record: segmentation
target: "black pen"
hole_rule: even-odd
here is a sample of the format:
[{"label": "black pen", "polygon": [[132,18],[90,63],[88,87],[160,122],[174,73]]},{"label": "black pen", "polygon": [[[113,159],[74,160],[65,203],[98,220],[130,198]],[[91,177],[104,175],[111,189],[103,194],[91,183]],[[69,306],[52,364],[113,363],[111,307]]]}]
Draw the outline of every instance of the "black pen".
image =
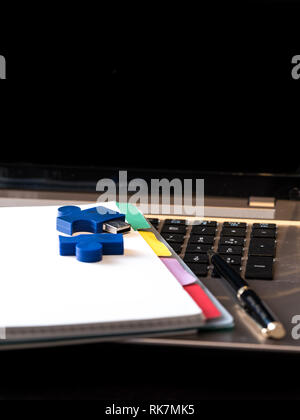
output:
[{"label": "black pen", "polygon": [[260,327],[262,333],[265,337],[277,339],[283,338],[286,334],[284,327],[271,313],[264,303],[254,291],[250,288],[248,284],[225,260],[218,254],[211,250],[208,253],[211,263],[215,268],[218,274],[228,281],[236,294],[237,297],[240,304],[250,316]]}]

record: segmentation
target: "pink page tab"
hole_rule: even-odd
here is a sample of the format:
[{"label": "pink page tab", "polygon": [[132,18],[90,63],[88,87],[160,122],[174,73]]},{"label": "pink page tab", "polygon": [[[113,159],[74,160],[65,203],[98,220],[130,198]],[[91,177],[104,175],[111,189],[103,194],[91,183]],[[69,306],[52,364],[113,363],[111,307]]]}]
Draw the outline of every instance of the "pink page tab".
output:
[{"label": "pink page tab", "polygon": [[196,279],[188,272],[184,269],[180,263],[174,258],[160,258],[162,262],[166,265],[169,270],[184,288],[185,290],[192,298],[202,310],[204,314],[207,319],[213,319],[221,316],[221,313],[202,288],[196,283]]},{"label": "pink page tab", "polygon": [[196,278],[193,276],[183,268],[181,264],[174,258],[160,258],[161,260],[167,267],[174,276],[179,282],[182,286],[186,286],[192,284],[196,282]]}]

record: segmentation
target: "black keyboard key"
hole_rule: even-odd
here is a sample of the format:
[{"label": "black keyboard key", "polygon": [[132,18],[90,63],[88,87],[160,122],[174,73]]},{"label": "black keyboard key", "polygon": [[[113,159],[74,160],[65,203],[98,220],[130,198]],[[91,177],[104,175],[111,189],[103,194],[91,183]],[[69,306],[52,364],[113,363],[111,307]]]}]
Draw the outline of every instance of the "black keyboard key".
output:
[{"label": "black keyboard key", "polygon": [[271,229],[276,230],[276,224],[270,223],[254,223],[252,227],[254,228],[252,229]]},{"label": "black keyboard key", "polygon": [[249,255],[252,256],[269,256],[274,257],[275,255],[275,241],[274,239],[266,238],[252,238],[250,242],[249,249]]},{"label": "black keyboard key", "polygon": [[221,234],[221,236],[238,237],[245,237],[246,235],[246,228],[229,228],[223,227]]},{"label": "black keyboard key", "polygon": [[168,233],[185,234],[186,232],[186,226],[176,225],[164,225],[162,231],[162,233]]},{"label": "black keyboard key", "polygon": [[196,221],[198,222],[194,222],[194,226],[200,226],[204,227],[204,226],[208,227],[212,227],[216,228],[217,226],[217,222],[215,221]]},{"label": "black keyboard key", "polygon": [[215,236],[216,232],[216,228],[214,227],[210,227],[199,225],[194,225],[192,228],[192,234],[202,235],[206,235]]},{"label": "black keyboard key", "polygon": [[186,251],[186,253],[196,253],[207,254],[208,250],[212,249],[212,247],[211,245],[195,244],[188,244]]},{"label": "black keyboard key", "polygon": [[248,279],[255,279],[272,280],[273,278],[273,258],[271,257],[254,257],[250,256],[248,259],[246,268],[245,277]]},{"label": "black keyboard key", "polygon": [[186,254],[184,258],[184,261],[187,263],[198,263],[196,264],[202,263],[209,264],[209,259],[208,255],[204,254]]},{"label": "black keyboard key", "polygon": [[171,244],[176,243],[180,243],[181,245],[184,241],[184,235],[178,234],[166,234],[162,233],[162,237],[169,243]]},{"label": "black keyboard key", "polygon": [[204,244],[213,245],[214,243],[214,236],[209,236],[195,235],[193,234],[190,236],[189,243],[197,244],[195,243]]},{"label": "black keyboard key", "polygon": [[276,236],[276,230],[272,229],[253,229],[251,233],[251,236],[255,238],[264,238],[262,237],[269,238],[275,238]]},{"label": "black keyboard key", "polygon": [[236,265],[241,266],[242,260],[241,256],[232,255],[228,256],[226,255],[222,255],[222,258],[230,265]]},{"label": "black keyboard key", "polygon": [[185,226],[186,224],[186,220],[182,219],[166,219],[165,221],[165,225],[176,225]]},{"label": "black keyboard key", "polygon": [[156,218],[150,218],[146,219],[149,220],[147,221],[153,225],[158,225],[160,222],[160,220]]},{"label": "black keyboard key", "polygon": [[247,225],[246,223],[242,222],[224,222],[223,225],[223,227],[228,228],[242,228],[246,229]]},{"label": "black keyboard key", "polygon": [[219,244],[223,245],[240,246],[244,246],[245,239],[244,238],[236,237],[221,237],[220,240]]},{"label": "black keyboard key", "polygon": [[155,229],[158,229],[160,222],[160,220],[156,219],[147,219]]},{"label": "black keyboard key", "polygon": [[182,249],[182,245],[179,243],[171,243],[170,245],[174,251],[175,253],[180,254]]},{"label": "black keyboard key", "polygon": [[[232,265],[232,268],[237,272],[240,274],[241,270],[241,266],[239,265]],[[212,272],[212,277],[219,278],[221,277],[218,273],[215,267]]]},{"label": "black keyboard key", "polygon": [[218,251],[222,256],[222,254],[226,255],[228,254],[233,255],[237,255],[241,256],[243,253],[243,247],[241,246],[233,246],[223,245],[219,245]]},{"label": "black keyboard key", "polygon": [[186,263],[196,276],[201,277],[206,277],[208,273],[208,267],[206,264],[190,263]]}]

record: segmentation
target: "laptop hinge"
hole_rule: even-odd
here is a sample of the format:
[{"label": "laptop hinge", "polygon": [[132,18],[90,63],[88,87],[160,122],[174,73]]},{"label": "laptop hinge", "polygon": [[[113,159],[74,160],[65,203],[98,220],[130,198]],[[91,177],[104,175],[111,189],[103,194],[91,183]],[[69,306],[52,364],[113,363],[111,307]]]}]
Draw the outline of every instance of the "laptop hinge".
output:
[{"label": "laptop hinge", "polygon": [[275,197],[266,197],[250,196],[249,199],[249,207],[262,208],[269,208],[267,209],[273,208],[274,210],[275,206],[275,201],[276,203]]}]

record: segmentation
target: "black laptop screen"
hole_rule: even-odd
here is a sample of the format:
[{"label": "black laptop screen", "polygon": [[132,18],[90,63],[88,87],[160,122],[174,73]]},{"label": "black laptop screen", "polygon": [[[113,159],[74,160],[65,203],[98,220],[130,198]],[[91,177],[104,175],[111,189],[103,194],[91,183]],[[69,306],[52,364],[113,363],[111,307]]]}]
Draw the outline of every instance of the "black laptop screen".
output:
[{"label": "black laptop screen", "polygon": [[34,29],[30,27],[16,37],[9,28],[1,32],[0,54],[6,55],[7,69],[7,80],[0,83],[2,97],[1,104],[2,148],[0,159],[1,165],[50,165],[67,167],[112,168],[208,172],[253,172],[296,173],[300,165],[299,150],[299,102],[300,80],[295,79],[297,60],[300,50],[298,39],[299,7],[296,2],[248,1],[215,3],[192,10],[177,8],[141,11],[137,18],[129,9],[107,13],[103,23],[93,21],[80,29],[70,23],[60,22],[53,31],[48,21],[41,20]]}]

